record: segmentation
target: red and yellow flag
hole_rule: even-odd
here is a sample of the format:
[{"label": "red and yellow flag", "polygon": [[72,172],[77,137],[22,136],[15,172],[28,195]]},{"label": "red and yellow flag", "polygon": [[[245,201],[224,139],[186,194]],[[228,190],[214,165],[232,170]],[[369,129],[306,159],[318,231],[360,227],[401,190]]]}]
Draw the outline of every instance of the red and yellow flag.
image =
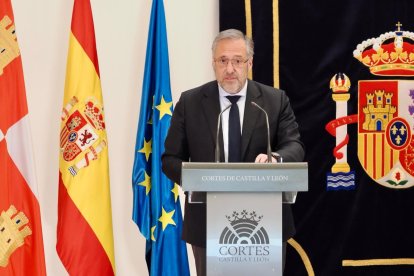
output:
[{"label": "red and yellow flag", "polygon": [[10,0],[1,0],[0,5],[0,275],[46,275],[40,212],[39,203],[37,197],[37,187],[34,166],[29,124],[28,112],[21,57],[15,31],[14,18]]},{"label": "red and yellow flag", "polygon": [[60,139],[60,159],[57,240],[57,251],[63,263],[70,275],[114,275],[115,269],[112,222],[109,179],[108,156],[108,150],[104,112],[95,39],[93,19],[89,0],[75,0],[74,4],[69,45],[65,89],[64,93]]}]

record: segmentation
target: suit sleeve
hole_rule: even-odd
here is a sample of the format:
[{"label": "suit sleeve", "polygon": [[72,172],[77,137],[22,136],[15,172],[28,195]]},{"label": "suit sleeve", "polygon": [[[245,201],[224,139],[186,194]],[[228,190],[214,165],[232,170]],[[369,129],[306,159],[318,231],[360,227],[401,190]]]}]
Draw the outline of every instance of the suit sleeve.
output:
[{"label": "suit sleeve", "polygon": [[280,111],[279,120],[277,131],[273,145],[274,145],[274,150],[283,158],[283,162],[300,162],[304,160],[305,151],[304,150],[304,146],[300,139],[299,127],[296,121],[296,119],[288,98],[284,91],[281,91]]},{"label": "suit sleeve", "polygon": [[188,161],[188,147],[185,126],[185,98],[183,93],[174,110],[170,126],[165,142],[165,150],[162,156],[162,169],[166,176],[176,183],[181,184],[181,174],[182,162]]}]

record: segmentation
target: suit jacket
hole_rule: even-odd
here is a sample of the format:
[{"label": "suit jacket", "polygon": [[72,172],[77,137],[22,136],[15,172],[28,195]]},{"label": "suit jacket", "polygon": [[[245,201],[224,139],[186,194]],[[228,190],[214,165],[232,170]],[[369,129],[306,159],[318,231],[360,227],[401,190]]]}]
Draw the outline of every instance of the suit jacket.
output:
[{"label": "suit jacket", "polygon": [[[212,81],[201,86],[182,93],[174,111],[165,144],[165,151],[162,157],[162,164],[163,172],[176,183],[181,183],[181,172],[182,162],[214,162],[218,116],[220,112],[219,94],[217,81]],[[248,79],[245,109],[242,130],[242,162],[254,162],[258,154],[267,152],[267,139],[266,118],[262,111],[250,104],[253,101],[266,110],[269,116],[270,136],[273,151],[281,155],[284,162],[301,162],[304,157],[304,151],[295,117],[290,105],[289,100],[284,91],[252,81]],[[183,232],[182,237],[189,243],[203,248],[206,244],[206,204],[189,204],[187,195],[185,206]],[[283,205],[283,236],[285,241],[294,234],[294,226],[292,214],[289,205]],[[220,148],[223,149],[223,138],[220,134]],[[224,153],[221,149],[221,161],[224,161]]]}]

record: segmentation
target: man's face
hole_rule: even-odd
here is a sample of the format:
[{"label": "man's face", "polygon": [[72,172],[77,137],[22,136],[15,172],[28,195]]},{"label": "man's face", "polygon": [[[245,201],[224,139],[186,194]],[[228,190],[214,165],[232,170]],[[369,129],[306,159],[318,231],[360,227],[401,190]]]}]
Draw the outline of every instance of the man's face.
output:
[{"label": "man's face", "polygon": [[225,91],[231,94],[236,94],[242,89],[247,79],[248,73],[252,66],[252,58],[248,59],[246,46],[244,40],[240,39],[225,39],[218,42],[214,53],[213,54],[213,67],[217,81]]}]

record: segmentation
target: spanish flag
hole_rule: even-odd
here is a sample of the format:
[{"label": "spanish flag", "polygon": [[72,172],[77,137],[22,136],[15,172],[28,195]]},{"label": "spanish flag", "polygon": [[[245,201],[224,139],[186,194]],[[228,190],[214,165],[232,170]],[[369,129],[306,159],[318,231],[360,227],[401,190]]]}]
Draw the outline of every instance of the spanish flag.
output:
[{"label": "spanish flag", "polygon": [[61,118],[59,173],[58,221],[57,232],[57,252],[70,275],[115,275],[115,267],[110,193],[108,159],[108,146],[104,116],[104,110],[95,40],[93,17],[89,0],[75,0],[74,4],[69,45],[65,88]]},{"label": "spanish flag", "polygon": [[1,0],[0,5],[0,275],[46,275],[40,211],[37,195],[37,185],[35,175],[25,88],[21,56],[16,36],[14,18],[10,0]]}]

